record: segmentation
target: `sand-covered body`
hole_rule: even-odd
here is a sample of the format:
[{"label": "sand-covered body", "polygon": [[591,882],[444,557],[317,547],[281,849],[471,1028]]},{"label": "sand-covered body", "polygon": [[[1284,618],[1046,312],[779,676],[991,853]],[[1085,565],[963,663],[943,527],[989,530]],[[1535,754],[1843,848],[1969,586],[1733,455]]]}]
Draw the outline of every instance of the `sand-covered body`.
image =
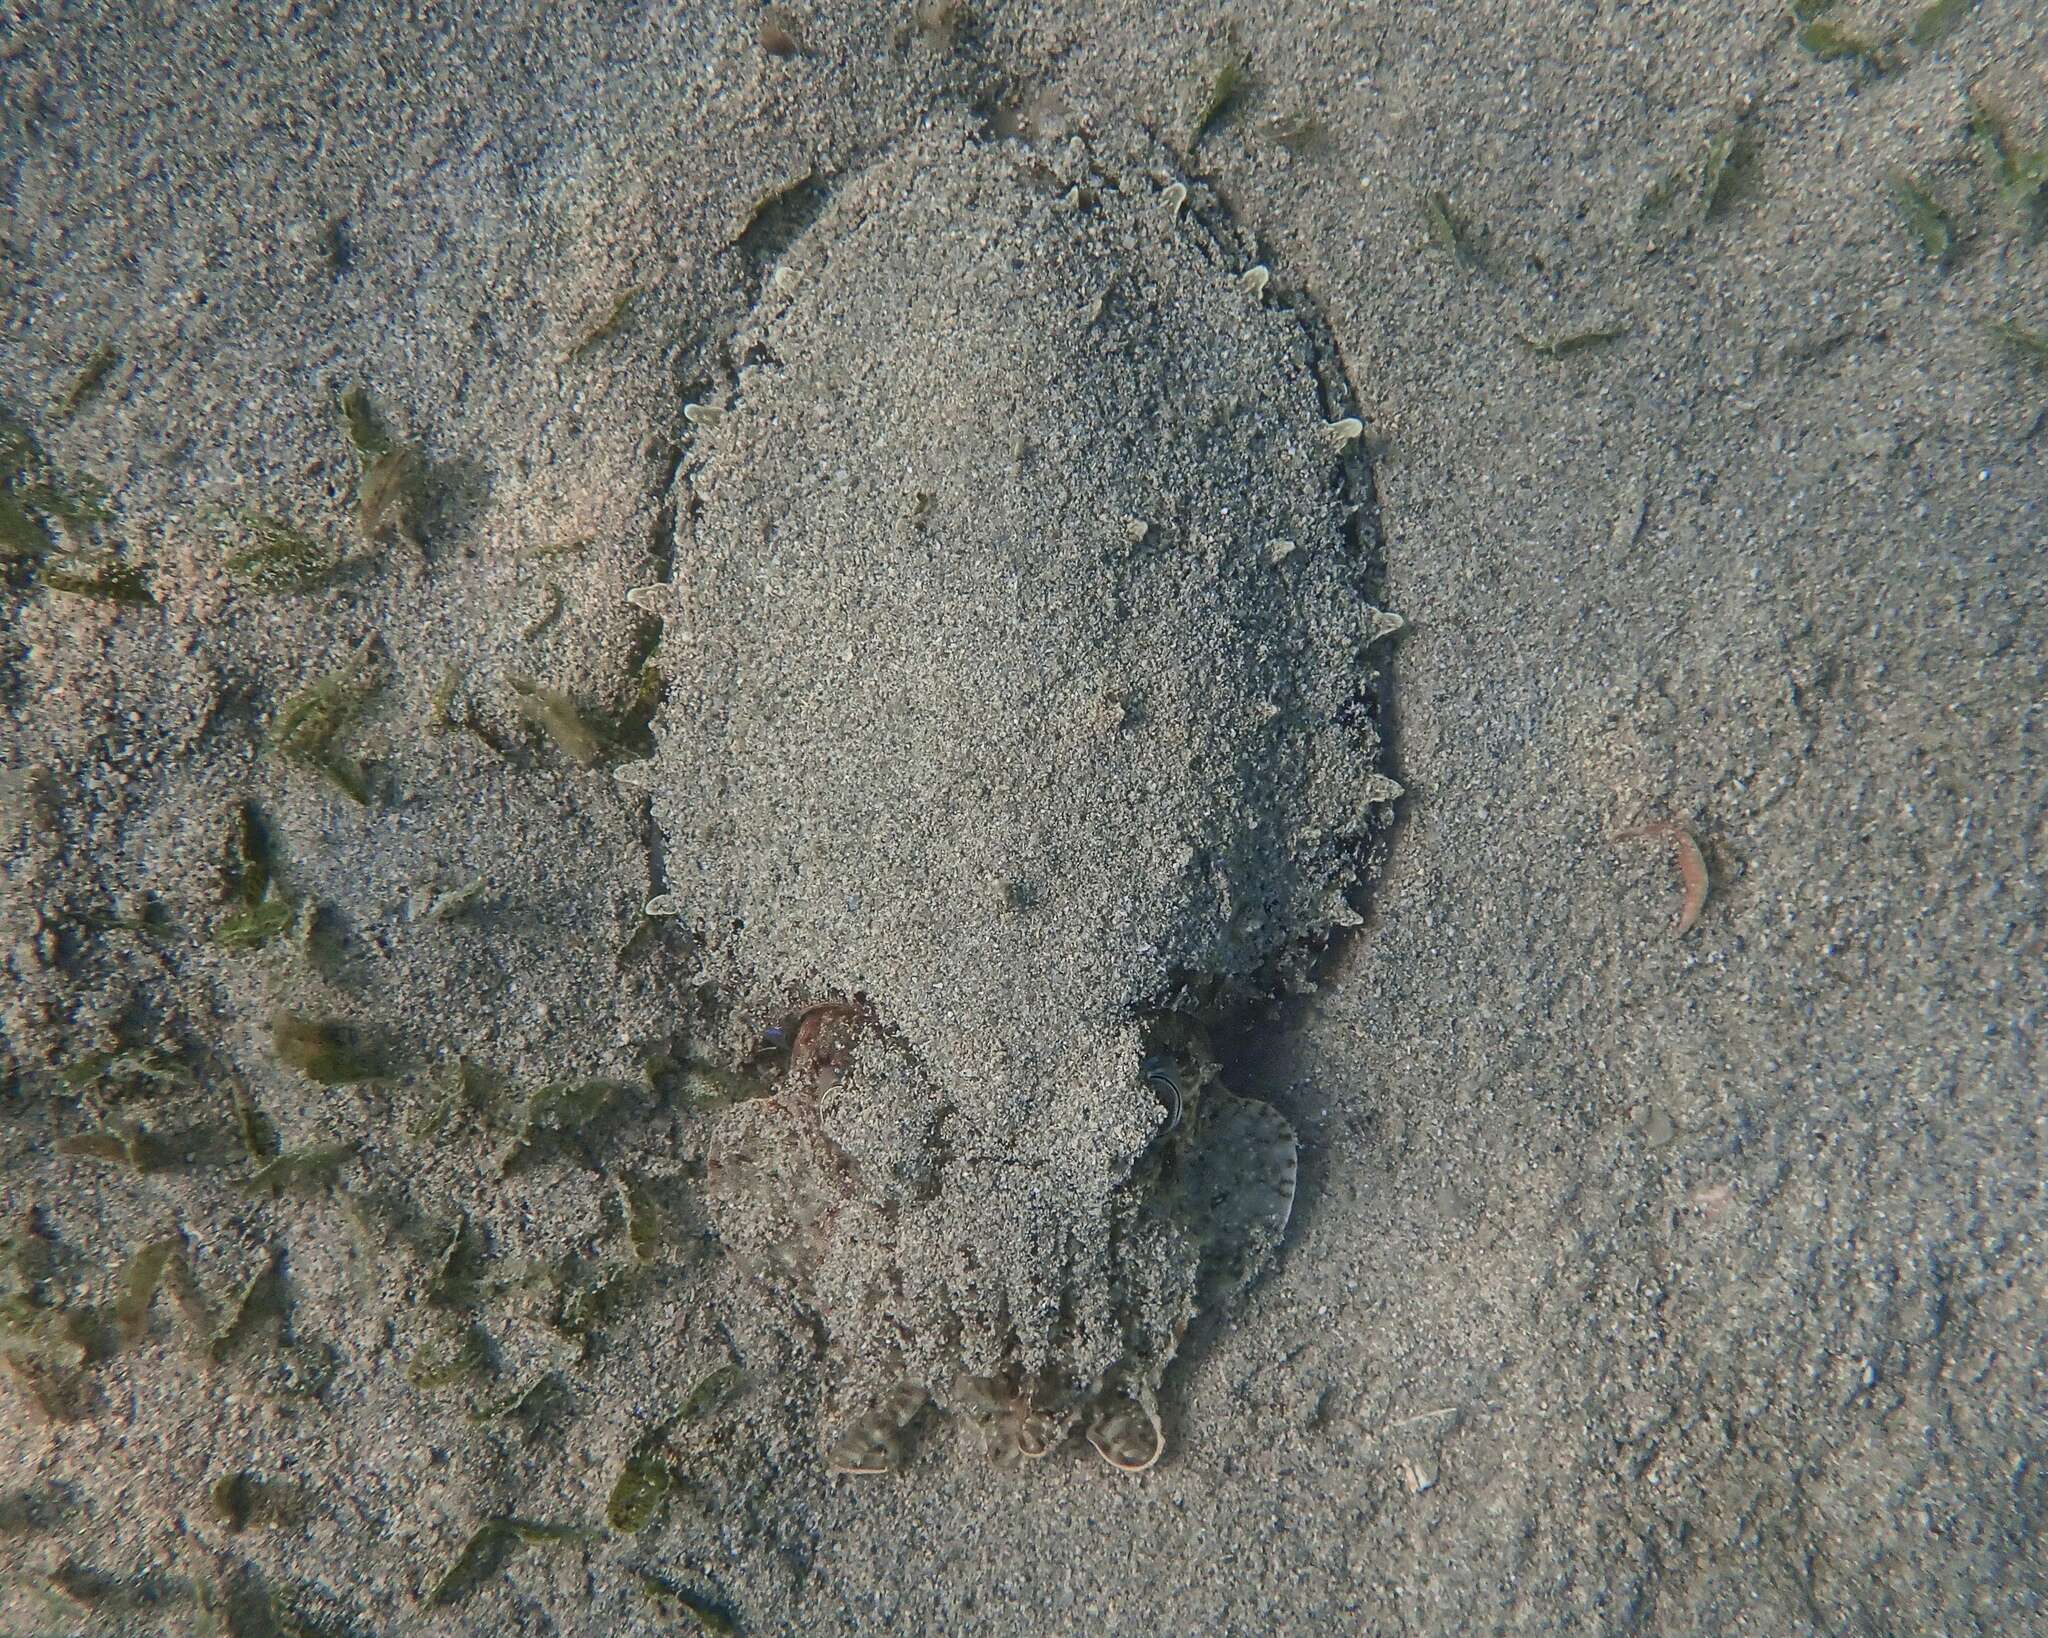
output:
[{"label": "sand-covered body", "polygon": [[1264,981],[1351,911],[1345,900],[1393,787],[1379,772],[1368,649],[1391,625],[1367,598],[1342,376],[1228,227],[1190,210],[1185,186],[1150,152],[1107,166],[1076,143],[1047,154],[946,128],[907,141],[846,183],[769,279],[720,415],[699,414],[660,660],[670,682],[653,763],[639,770],[668,843],[670,886],[716,980],[761,1019],[793,1017],[790,1062],[776,1096],[736,1108],[713,1141],[712,1176],[725,1238],[786,1278],[822,1323],[833,1357],[826,1446],[840,1467],[889,1465],[897,1428],[929,1394],[980,1422],[998,1452],[1035,1452],[1078,1422],[1117,1465],[1144,1466],[1158,1453],[1152,1393],[1193,1312],[1257,1272],[1276,1242],[1293,1195],[1294,1137],[1279,1114],[1224,1092],[1189,1016]]}]

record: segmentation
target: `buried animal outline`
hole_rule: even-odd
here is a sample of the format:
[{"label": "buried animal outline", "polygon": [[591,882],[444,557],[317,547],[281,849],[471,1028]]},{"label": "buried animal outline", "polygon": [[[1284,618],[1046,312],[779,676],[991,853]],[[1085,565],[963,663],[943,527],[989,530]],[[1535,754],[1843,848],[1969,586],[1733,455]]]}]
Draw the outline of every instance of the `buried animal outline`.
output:
[{"label": "buried animal outline", "polygon": [[1000,1463],[1044,1456],[1077,1432],[1114,1468],[1141,1473],[1166,1449],[1156,1393],[1195,1313],[1225,1305],[1271,1261],[1293,1206],[1296,1139],[1280,1113],[1223,1087],[1200,1024],[1303,972],[1317,943],[1359,920],[1351,905],[1399,787],[1380,772],[1373,648],[1399,625],[1365,595],[1365,482],[1341,373],[1309,314],[1243,274],[1256,249],[1149,144],[1039,151],[938,122],[848,180],[786,254],[733,348],[738,380],[720,415],[693,416],[672,578],[632,596],[663,619],[655,757],[619,773],[648,796],[667,846],[668,896],[695,933],[704,979],[734,1000],[735,1036],[786,1019],[788,1058],[774,1092],[725,1111],[707,1153],[708,1193],[720,1239],[814,1320],[826,1356],[821,1445],[833,1469],[876,1473],[902,1464],[910,1425],[930,1402],[959,1415]]},{"label": "buried animal outline", "polygon": [[[990,1458],[1001,1465],[1049,1454],[1077,1427],[1103,1460],[1124,1472],[1145,1472],[1165,1450],[1155,1388],[1195,1313],[1246,1284],[1263,1268],[1284,1235],[1295,1196],[1297,1163],[1294,1131],[1277,1110],[1223,1090],[1197,1030],[1170,1020],[1153,1029],[1153,1049],[1139,1062],[1139,1077],[1158,1100],[1161,1123],[1131,1177],[1113,1194],[1106,1264],[1123,1269],[1110,1289],[1151,1316],[1150,1332],[1125,1331],[1125,1353],[1099,1380],[1068,1380],[1057,1365],[1034,1371],[1012,1362],[990,1372],[956,1372],[940,1389],[943,1401],[978,1429]],[[955,1175],[878,1213],[864,1205],[862,1169],[835,1138],[845,1102],[893,1097],[903,1061],[863,1078],[862,1049],[887,1062],[898,1050],[859,1006],[831,1001],[806,1008],[785,1029],[789,1053],[775,1093],[740,1105],[718,1125],[707,1160],[707,1184],[731,1246],[815,1300],[811,1271],[829,1269],[843,1243],[868,1254],[893,1237],[946,1237],[958,1195],[974,1193],[991,1161],[954,1157]],[[889,1472],[901,1464],[905,1432],[933,1395],[931,1387],[905,1376],[825,1439],[826,1461],[834,1471],[855,1474]],[[931,1129],[888,1155],[895,1176],[938,1169],[940,1134]],[[1140,1268],[1149,1271],[1142,1293],[1133,1283]]]}]

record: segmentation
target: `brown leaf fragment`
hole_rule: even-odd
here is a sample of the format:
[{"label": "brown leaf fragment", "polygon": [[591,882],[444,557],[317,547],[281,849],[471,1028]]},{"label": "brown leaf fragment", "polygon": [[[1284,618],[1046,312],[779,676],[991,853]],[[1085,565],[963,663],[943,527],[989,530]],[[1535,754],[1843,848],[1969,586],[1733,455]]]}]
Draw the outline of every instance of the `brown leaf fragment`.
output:
[{"label": "brown leaf fragment", "polygon": [[374,656],[378,640],[374,633],[364,639],[336,669],[322,675],[282,704],[270,726],[265,749],[290,763],[317,773],[360,804],[367,804],[369,793],[367,774],[357,762],[338,748],[338,740],[350,727],[383,681]]},{"label": "brown leaf fragment", "polygon": [[673,1486],[674,1478],[658,1431],[639,1441],[627,1455],[607,1500],[606,1519],[611,1528],[629,1534],[638,1533],[656,1520]]},{"label": "brown leaf fragment", "polygon": [[98,1159],[118,1164],[126,1163],[129,1158],[127,1145],[121,1136],[111,1132],[100,1131],[78,1134],[58,1140],[55,1152],[68,1157]]},{"label": "brown leaf fragment", "polygon": [[282,593],[308,591],[325,585],[345,567],[341,555],[307,532],[274,515],[246,510],[235,519],[239,534],[222,533],[223,569],[231,579],[259,593]]},{"label": "brown leaf fragment", "polygon": [[1469,235],[1454,215],[1448,198],[1443,192],[1431,191],[1422,195],[1421,204],[1424,220],[1430,239],[1460,267],[1475,268],[1481,266]]},{"label": "brown leaf fragment", "polygon": [[1873,74],[1884,74],[1894,65],[1892,56],[1883,42],[1848,27],[1831,18],[1820,17],[1800,25],[1794,33],[1799,46],[1820,61],[1854,60],[1863,69]]},{"label": "brown leaf fragment", "polygon": [[1674,926],[1674,936],[1682,936],[1695,926],[1709,893],[1709,878],[1703,853],[1690,828],[1676,821],[1659,821],[1634,827],[1615,833],[1611,840],[1651,840],[1666,841],[1672,844],[1683,890],[1680,912]]},{"label": "brown leaf fragment", "polygon": [[934,51],[945,52],[952,50],[962,29],[968,20],[968,12],[964,0],[915,0],[912,10],[913,26],[918,37]]},{"label": "brown leaf fragment", "polygon": [[2029,330],[2009,318],[1990,321],[1988,328],[2020,358],[2037,369],[2048,369],[2048,330]]},{"label": "brown leaf fragment", "polygon": [[45,1306],[23,1293],[0,1299],[0,1352],[10,1358],[28,1360],[69,1368],[85,1364],[94,1353],[94,1329],[91,1316],[82,1310]]},{"label": "brown leaf fragment", "polygon": [[768,6],[761,14],[758,37],[761,49],[771,57],[788,58],[801,54],[804,49],[796,18],[789,10],[778,6]]},{"label": "brown leaf fragment", "polygon": [[297,1498],[291,1486],[274,1480],[266,1480],[250,1470],[236,1470],[220,1477],[208,1489],[209,1510],[233,1533],[238,1533],[252,1524],[273,1526],[290,1522],[298,1513]]},{"label": "brown leaf fragment", "polygon": [[356,1145],[353,1141],[340,1144],[316,1146],[282,1153],[264,1163],[240,1182],[240,1187],[248,1193],[310,1193],[332,1184],[340,1168],[355,1155]]},{"label": "brown leaf fragment", "polygon": [[651,1194],[643,1184],[630,1180],[623,1180],[619,1185],[628,1239],[636,1261],[645,1264],[653,1261],[659,1253],[662,1239],[662,1229],[659,1213]]},{"label": "brown leaf fragment", "polygon": [[1331,141],[1327,127],[1315,113],[1310,111],[1299,111],[1275,116],[1265,126],[1266,134],[1289,154],[1297,158],[1316,153],[1330,146]]},{"label": "brown leaf fragment", "polygon": [[140,1175],[158,1169],[170,1159],[162,1145],[139,1121],[123,1121],[117,1129],[82,1133],[59,1140],[56,1152],[70,1157],[89,1158],[127,1166]]},{"label": "brown leaf fragment", "polygon": [[1969,100],[1971,145],[2004,210],[2023,227],[2037,230],[2042,224],[2044,201],[2048,201],[2048,144],[2027,149],[2019,144],[2003,111],[1986,96],[1973,92]]},{"label": "brown leaf fragment", "polygon": [[426,467],[419,449],[411,444],[399,444],[365,464],[359,484],[357,502],[358,526],[365,543],[374,544],[390,529],[408,545],[419,546],[418,513],[424,499]]},{"label": "brown leaf fragment", "polygon": [[552,1324],[561,1334],[579,1340],[587,1348],[593,1335],[611,1320],[640,1287],[640,1270],[633,1266],[577,1265],[566,1271],[559,1288],[559,1302]]},{"label": "brown leaf fragment", "polygon": [[425,1602],[431,1607],[442,1607],[460,1602],[501,1571],[521,1545],[519,1535],[501,1521],[490,1521],[477,1528],[464,1544],[457,1557],[431,1589]]},{"label": "brown leaf fragment", "polygon": [[619,331],[644,292],[645,286],[635,283],[616,294],[606,310],[588,323],[578,334],[564,354],[563,363],[572,363]]},{"label": "brown leaf fragment", "polygon": [[1524,345],[1538,355],[1549,358],[1561,358],[1592,348],[1610,343],[1628,334],[1630,328],[1625,322],[1558,333],[1541,337],[1524,334],[1520,338]]},{"label": "brown leaf fragment", "polygon": [[1214,54],[1197,67],[1191,92],[1188,133],[1183,150],[1191,155],[1211,128],[1233,104],[1245,87],[1250,67],[1250,57],[1232,42]]},{"label": "brown leaf fragment", "polygon": [[223,898],[248,910],[262,903],[268,893],[273,873],[273,844],[268,825],[254,803],[246,800],[239,802],[228,818],[221,866]]},{"label": "brown leaf fragment", "polygon": [[448,1241],[437,1257],[426,1288],[426,1301],[432,1305],[458,1309],[474,1305],[482,1293],[485,1262],[482,1244],[465,1216],[460,1216],[450,1232]]},{"label": "brown leaf fragment", "polygon": [[87,358],[67,390],[59,399],[53,411],[53,419],[61,422],[70,418],[101,388],[111,371],[120,361],[120,355],[109,342],[101,341]]},{"label": "brown leaf fragment", "polygon": [[614,1101],[627,1089],[622,1083],[603,1079],[549,1082],[535,1089],[526,1100],[519,1130],[500,1164],[508,1174],[534,1151],[548,1144],[579,1137],[613,1106]]},{"label": "brown leaf fragment", "polygon": [[1939,42],[1976,4],[1976,0],[1932,0],[1915,14],[1906,34],[1907,41],[1916,48],[1925,49]]},{"label": "brown leaf fragment", "polygon": [[674,1419],[678,1423],[697,1422],[722,1407],[741,1386],[742,1376],[738,1366],[729,1362],[706,1373],[687,1394]]},{"label": "brown leaf fragment", "polygon": [[421,1391],[433,1392],[467,1381],[491,1378],[496,1371],[490,1339],[480,1326],[468,1321],[455,1327],[452,1335],[437,1343],[422,1347],[405,1369],[406,1380]]},{"label": "brown leaf fragment", "polygon": [[358,485],[356,506],[358,527],[364,541],[374,545],[386,529],[394,529],[407,544],[418,548],[417,515],[425,496],[427,469],[420,448],[395,438],[363,387],[359,384],[342,393],[340,407],[347,438],[362,467]]},{"label": "brown leaf fragment", "polygon": [[131,1255],[118,1276],[112,1315],[123,1345],[132,1347],[141,1340],[147,1329],[149,1311],[168,1266],[181,1249],[181,1242],[174,1238],[164,1238],[145,1245]]},{"label": "brown leaf fragment", "polygon": [[72,1486],[58,1482],[52,1482],[45,1485],[0,1493],[0,1537],[21,1536],[52,1529],[77,1510],[79,1500]]},{"label": "brown leaf fragment", "polygon": [[569,1382],[558,1370],[545,1370],[527,1383],[495,1398],[474,1402],[470,1409],[471,1420],[481,1422],[510,1421],[520,1425],[528,1442],[533,1441],[553,1425],[574,1413],[574,1398]]},{"label": "brown leaf fragment", "polygon": [[11,1352],[0,1352],[0,1365],[37,1412],[47,1421],[62,1424],[77,1423],[93,1408],[98,1391],[84,1373],[74,1368],[66,1368]]},{"label": "brown leaf fragment", "polygon": [[1948,214],[1928,190],[1902,172],[1893,172],[1888,179],[1888,186],[1896,210],[1906,231],[1927,259],[1933,262],[1938,270],[1947,269],[1957,243],[1954,225]]},{"label": "brown leaf fragment", "polygon": [[4,488],[0,488],[0,562],[28,561],[39,558],[54,546],[55,540],[43,518]]},{"label": "brown leaf fragment", "polygon": [[196,1341],[203,1343],[214,1335],[215,1319],[212,1307],[192,1271],[190,1262],[181,1245],[167,1259],[161,1273],[162,1287],[170,1297],[182,1320]]},{"label": "brown leaf fragment", "polygon": [[280,1061],[318,1083],[330,1085],[348,1084],[376,1078],[377,1068],[349,1025],[337,1020],[308,1017],[282,1009],[273,1015],[271,1028],[273,1051]]},{"label": "brown leaf fragment", "polygon": [[241,1350],[266,1323],[276,1322],[281,1326],[285,1314],[287,1295],[283,1273],[283,1251],[274,1248],[239,1292],[226,1320],[208,1342],[207,1353],[216,1362],[223,1362]]},{"label": "brown leaf fragment", "polygon": [[391,451],[394,446],[394,440],[363,385],[357,384],[345,390],[340,396],[339,404],[348,441],[359,459],[366,464]]},{"label": "brown leaf fragment", "polygon": [[226,949],[239,951],[257,949],[289,930],[298,915],[297,901],[281,895],[234,913],[215,925],[211,935],[213,942]]},{"label": "brown leaf fragment", "polygon": [[737,1621],[720,1602],[646,1571],[637,1571],[636,1577],[643,1593],[652,1603],[659,1618],[669,1622],[688,1622],[688,1629],[717,1638],[729,1638],[738,1631]]},{"label": "brown leaf fragment", "polygon": [[501,1517],[484,1521],[465,1543],[456,1560],[431,1589],[425,1602],[434,1607],[451,1605],[469,1597],[488,1580],[502,1571],[523,1544],[556,1545],[588,1541],[594,1533],[579,1526],[559,1525],[513,1517]]},{"label": "brown leaf fragment", "polygon": [[157,600],[141,567],[110,556],[100,556],[95,558],[73,559],[61,565],[44,567],[37,582],[48,591],[81,599],[133,606],[156,607]]}]

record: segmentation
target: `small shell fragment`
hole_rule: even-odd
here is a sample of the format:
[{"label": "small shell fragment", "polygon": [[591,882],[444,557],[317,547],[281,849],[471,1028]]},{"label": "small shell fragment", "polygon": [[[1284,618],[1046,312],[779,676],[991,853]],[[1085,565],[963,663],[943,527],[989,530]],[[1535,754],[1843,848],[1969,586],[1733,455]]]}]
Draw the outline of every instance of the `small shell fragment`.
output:
[{"label": "small shell fragment", "polygon": [[1188,197],[1188,190],[1184,183],[1174,182],[1162,191],[1162,197],[1170,217],[1177,217]]},{"label": "small shell fragment", "polygon": [[1255,298],[1262,296],[1270,280],[1270,269],[1261,263],[1250,268],[1241,277],[1239,282],[1244,289]]},{"label": "small shell fragment", "polygon": [[1437,1480],[1433,1464],[1426,1465],[1411,1459],[1404,1459],[1401,1464],[1402,1475],[1407,1488],[1412,1495],[1419,1495],[1434,1487]]},{"label": "small shell fragment", "polygon": [[717,406],[693,403],[684,406],[684,415],[691,424],[708,430],[717,427],[723,418],[725,412]]},{"label": "small shell fragment", "polygon": [[658,616],[665,615],[674,605],[673,587],[665,581],[631,588],[625,593],[625,600],[628,604],[645,612]]},{"label": "small shell fragment", "polygon": [[1404,617],[1390,611],[1375,609],[1370,610],[1363,641],[1365,647],[1370,647],[1400,632],[1407,625]]},{"label": "small shell fragment", "polygon": [[676,895],[668,892],[650,897],[643,906],[643,915],[651,918],[674,917],[681,915],[681,905]]},{"label": "small shell fragment", "polygon": [[773,272],[770,279],[771,286],[779,293],[788,294],[797,289],[803,280],[800,270],[787,266],[779,266]]},{"label": "small shell fragment", "polygon": [[1365,430],[1363,422],[1355,417],[1345,417],[1338,420],[1326,423],[1326,430],[1337,447],[1341,449],[1360,438]]},{"label": "small shell fragment", "polygon": [[614,770],[614,779],[620,785],[635,791],[650,792],[657,788],[655,774],[655,764],[651,759],[620,764]]}]

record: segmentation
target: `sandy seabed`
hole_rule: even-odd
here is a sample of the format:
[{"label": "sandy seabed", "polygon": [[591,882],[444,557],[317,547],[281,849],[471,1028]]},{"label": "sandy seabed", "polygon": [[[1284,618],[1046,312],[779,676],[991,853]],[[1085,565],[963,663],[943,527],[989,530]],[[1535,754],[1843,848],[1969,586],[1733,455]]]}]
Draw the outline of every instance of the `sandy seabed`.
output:
[{"label": "sandy seabed", "polygon": [[[0,25],[0,403],[11,417],[0,660],[0,1212],[0,1629],[9,1632],[742,1632],[2017,1631],[2044,1619],[2041,996],[2048,277],[2028,159],[2048,142],[2048,21],[2026,0],[1931,8],[1845,0],[1818,34],[1766,6],[1236,5],[1151,20],[1095,3],[911,7],[357,8],[16,7]],[[688,531],[689,404],[726,402],[749,313],[802,229],[903,133],[943,118],[1040,151],[1155,137],[1330,336],[1365,428],[1377,601],[1400,612],[1378,722],[1404,796],[1353,928],[1299,993],[1241,1020],[1220,1045],[1231,1084],[1278,1107],[1301,1138],[1300,1190],[1279,1261],[1230,1312],[1200,1321],[1160,1393],[1169,1456],[1132,1478],[1069,1446],[1003,1469],[933,1420],[891,1477],[826,1474],[816,1333],[718,1250],[701,1189],[733,1035],[681,919],[642,917],[683,860],[608,766],[641,745],[658,624],[624,594],[672,575]],[[1614,834],[1668,820],[1699,840],[1712,891],[1682,938],[1671,846]],[[654,1492],[640,1528],[605,1526],[626,1471]],[[403,463],[337,406],[359,384]]]}]

